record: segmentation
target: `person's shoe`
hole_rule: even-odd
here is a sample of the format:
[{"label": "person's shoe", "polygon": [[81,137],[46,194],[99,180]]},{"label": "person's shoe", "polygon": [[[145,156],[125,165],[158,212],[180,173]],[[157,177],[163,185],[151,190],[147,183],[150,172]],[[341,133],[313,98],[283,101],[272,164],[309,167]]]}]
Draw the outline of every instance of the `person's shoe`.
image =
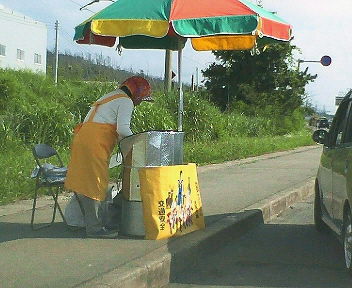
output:
[{"label": "person's shoe", "polygon": [[108,231],[109,230],[119,231],[119,227],[120,228],[119,224],[113,224],[109,223],[111,224],[106,224],[105,227]]},{"label": "person's shoe", "polygon": [[86,234],[87,238],[92,238],[109,239],[114,239],[118,237],[118,231],[114,230],[109,230],[104,227],[102,229],[96,232],[91,232]]}]

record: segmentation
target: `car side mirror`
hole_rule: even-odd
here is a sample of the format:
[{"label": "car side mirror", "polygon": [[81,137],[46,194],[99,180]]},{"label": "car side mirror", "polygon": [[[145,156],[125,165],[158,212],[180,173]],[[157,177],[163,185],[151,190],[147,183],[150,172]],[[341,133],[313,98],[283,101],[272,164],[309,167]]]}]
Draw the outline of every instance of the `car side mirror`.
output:
[{"label": "car side mirror", "polygon": [[323,144],[327,144],[328,136],[328,131],[327,131],[323,129],[319,129],[313,132],[312,139],[317,143]]}]

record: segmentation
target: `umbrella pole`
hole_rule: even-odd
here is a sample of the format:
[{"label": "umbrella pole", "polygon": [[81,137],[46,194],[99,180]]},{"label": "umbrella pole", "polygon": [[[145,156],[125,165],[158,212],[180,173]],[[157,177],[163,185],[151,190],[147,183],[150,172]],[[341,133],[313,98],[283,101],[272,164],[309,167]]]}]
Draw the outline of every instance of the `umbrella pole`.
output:
[{"label": "umbrella pole", "polygon": [[178,73],[179,91],[179,97],[178,116],[178,130],[180,133],[183,129],[182,125],[183,119],[183,108],[184,110],[183,103],[183,99],[182,82],[181,78],[182,58],[182,50],[181,47],[178,51]]}]

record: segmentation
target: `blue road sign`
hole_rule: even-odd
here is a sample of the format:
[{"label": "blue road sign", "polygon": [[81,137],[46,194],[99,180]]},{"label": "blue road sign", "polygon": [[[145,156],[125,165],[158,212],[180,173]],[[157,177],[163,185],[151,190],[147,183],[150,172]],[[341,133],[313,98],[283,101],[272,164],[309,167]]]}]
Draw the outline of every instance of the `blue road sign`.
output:
[{"label": "blue road sign", "polygon": [[324,66],[329,66],[331,64],[332,60],[330,56],[323,56],[320,61],[320,63]]}]

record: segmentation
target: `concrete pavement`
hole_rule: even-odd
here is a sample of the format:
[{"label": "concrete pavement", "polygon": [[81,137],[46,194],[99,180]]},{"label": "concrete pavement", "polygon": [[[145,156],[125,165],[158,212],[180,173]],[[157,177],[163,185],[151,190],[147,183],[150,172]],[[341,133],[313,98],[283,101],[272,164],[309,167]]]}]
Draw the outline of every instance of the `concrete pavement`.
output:
[{"label": "concrete pavement", "polygon": [[[38,231],[31,231],[29,226],[31,201],[25,201],[0,207],[0,271],[1,287],[160,287],[168,283],[173,274],[192,264],[192,255],[203,253],[225,244],[230,231],[239,234],[281,212],[296,201],[312,193],[321,151],[320,146],[313,146],[220,164],[198,167],[199,180],[207,228],[178,238],[155,241],[124,237],[114,240],[84,239],[82,231],[71,232],[59,221],[51,227]],[[40,200],[41,207],[38,212],[38,221],[45,221],[50,213],[48,205],[51,201],[44,198]],[[60,200],[63,204],[67,203],[67,197]]]}]

